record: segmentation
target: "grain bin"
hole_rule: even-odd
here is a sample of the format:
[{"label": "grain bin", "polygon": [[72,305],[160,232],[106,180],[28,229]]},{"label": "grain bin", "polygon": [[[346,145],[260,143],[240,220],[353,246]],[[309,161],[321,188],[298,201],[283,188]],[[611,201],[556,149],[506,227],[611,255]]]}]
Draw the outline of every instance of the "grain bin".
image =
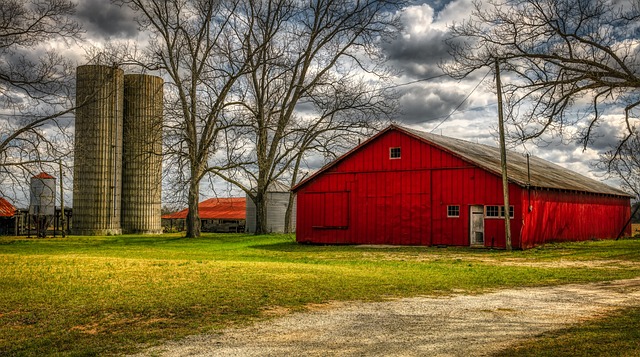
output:
[{"label": "grain bin", "polygon": [[162,234],[161,219],[162,144],[163,84],[162,78],[156,76],[137,74],[126,74],[124,78],[124,115],[123,119],[124,137],[123,141],[122,204],[121,221],[123,233],[127,233]]},{"label": "grain bin", "polygon": [[52,176],[44,172],[32,177],[30,183],[30,196],[29,215],[36,228],[37,234],[40,237],[45,237],[48,228],[53,220],[55,213],[56,187],[56,179]]},{"label": "grain bin", "polygon": [[52,176],[44,172],[32,177],[30,183],[30,200],[29,215],[46,216],[54,216],[55,212],[56,186],[56,179]]},{"label": "grain bin", "polygon": [[[290,191],[288,186],[275,180],[268,188],[265,195],[266,205],[266,226],[267,232],[274,233],[283,233],[285,230],[285,215],[289,202]],[[246,232],[253,233],[256,231],[256,206],[252,199],[247,194],[246,199]],[[295,216],[296,202],[294,199],[291,226],[293,230],[296,225]]]},{"label": "grain bin", "polygon": [[85,235],[100,235],[121,234],[120,220],[121,216],[121,194],[123,97],[123,72],[120,68],[98,65],[84,65],[77,68],[76,104],[80,107],[76,110],[75,137],[73,227],[74,234]]}]

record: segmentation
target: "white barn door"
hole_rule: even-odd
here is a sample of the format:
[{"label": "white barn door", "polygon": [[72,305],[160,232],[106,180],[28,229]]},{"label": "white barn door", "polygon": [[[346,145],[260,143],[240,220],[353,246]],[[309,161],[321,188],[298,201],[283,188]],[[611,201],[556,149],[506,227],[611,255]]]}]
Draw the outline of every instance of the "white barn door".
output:
[{"label": "white barn door", "polygon": [[484,245],[484,207],[481,205],[474,206],[470,206],[470,245],[473,246],[480,245]]}]

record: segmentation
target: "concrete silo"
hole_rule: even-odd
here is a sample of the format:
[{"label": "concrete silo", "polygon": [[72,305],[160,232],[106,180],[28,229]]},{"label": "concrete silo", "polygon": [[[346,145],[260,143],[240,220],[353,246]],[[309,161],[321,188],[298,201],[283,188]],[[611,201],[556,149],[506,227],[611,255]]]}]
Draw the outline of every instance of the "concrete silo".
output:
[{"label": "concrete silo", "polygon": [[[285,230],[285,216],[287,208],[289,204],[289,199],[290,191],[288,186],[279,182],[275,181],[268,187],[265,195],[266,205],[266,226],[267,232],[274,233],[283,233]],[[256,208],[255,204],[247,194],[246,199],[246,232],[254,233],[256,230]],[[296,228],[296,200],[294,199],[291,224],[292,230]]]},{"label": "concrete silo", "polygon": [[163,85],[163,79],[156,76],[137,74],[126,74],[124,78],[124,116],[123,120],[124,134],[123,144],[122,199],[121,226],[124,233],[162,234],[161,217],[162,145]]},{"label": "concrete silo", "polygon": [[98,65],[86,65],[77,67],[76,103],[80,106],[76,110],[75,137],[73,227],[74,234],[83,235],[102,235],[121,234],[121,184],[123,121],[123,72],[120,68]]},{"label": "concrete silo", "polygon": [[30,197],[29,214],[36,227],[38,237],[45,237],[47,229],[52,221],[55,214],[56,186],[56,179],[52,176],[43,172],[31,178],[30,185]]}]

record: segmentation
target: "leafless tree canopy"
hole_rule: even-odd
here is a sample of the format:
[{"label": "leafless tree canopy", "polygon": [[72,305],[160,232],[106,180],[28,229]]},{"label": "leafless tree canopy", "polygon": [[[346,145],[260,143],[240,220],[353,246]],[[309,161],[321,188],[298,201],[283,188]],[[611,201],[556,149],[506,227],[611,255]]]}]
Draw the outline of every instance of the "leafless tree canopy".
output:
[{"label": "leafless tree canopy", "polygon": [[[294,0],[246,1],[186,0],[120,0],[121,4],[130,6],[137,12],[139,24],[153,35],[145,58],[128,59],[150,69],[159,69],[170,79],[165,90],[165,146],[168,159],[165,166],[174,173],[174,192],[188,191],[187,236],[198,236],[200,231],[197,207],[201,180],[217,175],[242,188],[258,202],[271,182],[290,170],[299,152],[315,148],[322,132],[328,127],[338,129],[366,122],[365,114],[390,112],[390,105],[380,100],[380,96],[355,75],[357,69],[376,70],[377,51],[376,42],[394,28],[393,13],[401,6],[399,1],[378,1],[324,0],[307,2]],[[302,118],[300,105],[312,108],[313,115]],[[318,130],[314,137],[306,136],[309,130]],[[341,107],[336,109],[336,97]]]},{"label": "leafless tree canopy", "polygon": [[511,100],[510,109],[520,139],[538,138],[544,133],[560,133],[569,126],[581,128],[576,138],[586,147],[593,137],[594,130],[603,119],[604,114],[617,113],[625,119],[627,129],[620,133],[618,147],[622,147],[637,129],[638,109],[640,105],[640,0],[614,2],[606,0],[491,0],[486,2],[475,1],[475,10],[469,20],[452,26],[449,42],[454,61],[443,66],[446,71],[455,78],[462,78],[479,68],[491,65],[496,60],[500,60],[503,70],[513,77],[504,84],[504,91]]},{"label": "leafless tree canopy", "polygon": [[187,237],[200,236],[200,224],[198,206],[201,181],[210,170],[211,160],[219,147],[217,140],[220,133],[228,124],[225,112],[236,81],[244,71],[245,65],[238,57],[244,36],[234,32],[234,24],[237,20],[236,11],[237,1],[195,0],[124,0],[119,3],[132,7],[137,12],[139,25],[151,33],[152,38],[145,57],[129,59],[147,68],[159,70],[170,79],[165,90],[165,127],[164,134],[168,167],[175,173],[174,192],[188,192],[189,214],[187,218]]},{"label": "leafless tree canopy", "polygon": [[608,172],[611,176],[620,181],[623,189],[636,197],[637,200],[640,200],[640,134],[635,133],[616,151],[610,151],[601,156],[599,165]]},{"label": "leafless tree canopy", "polygon": [[79,40],[82,30],[72,16],[76,5],[69,0],[5,0],[0,2],[0,191],[0,195],[11,197],[20,196],[13,190],[28,185],[28,178],[39,171],[54,171],[47,164],[68,153],[70,148],[66,130],[70,120],[64,117],[72,111],[72,97],[74,66],[59,54],[46,48],[46,43],[53,40],[61,43]]},{"label": "leafless tree canopy", "polygon": [[227,133],[228,145],[247,144],[254,150],[247,150],[247,146],[228,147],[230,159],[237,163],[232,170],[215,172],[242,188],[256,205],[256,234],[265,233],[266,216],[264,195],[273,182],[291,173],[293,183],[301,161],[309,151],[315,150],[329,154],[330,144],[321,148],[324,139],[346,137],[370,126],[374,120],[391,112],[391,101],[385,101],[375,86],[369,85],[359,75],[364,72],[384,77],[384,72],[379,65],[378,41],[380,37],[387,37],[398,27],[393,14],[403,3],[399,1],[366,0],[362,1],[338,0],[311,1],[276,0],[244,2],[237,10],[245,20],[241,28],[235,27],[235,33],[245,33],[247,38],[243,47],[243,58],[247,72],[238,82],[240,93],[234,109],[236,124]]}]

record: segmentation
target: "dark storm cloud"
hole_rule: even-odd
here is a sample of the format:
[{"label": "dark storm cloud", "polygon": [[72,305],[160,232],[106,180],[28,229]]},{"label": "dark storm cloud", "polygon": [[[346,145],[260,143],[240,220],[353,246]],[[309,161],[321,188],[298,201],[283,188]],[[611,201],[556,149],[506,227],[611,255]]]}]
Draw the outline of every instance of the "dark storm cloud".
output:
[{"label": "dark storm cloud", "polygon": [[[440,121],[452,112],[465,98],[466,94],[461,92],[444,88],[441,86],[437,88],[427,88],[419,86],[413,86],[403,90],[399,101],[400,113],[399,121],[408,124],[417,124]],[[464,109],[465,106],[459,109]]]},{"label": "dark storm cloud", "polygon": [[437,64],[449,59],[450,57],[447,51],[448,47],[444,41],[448,35],[443,31],[433,30],[426,33],[417,35],[411,35],[411,37],[399,37],[392,41],[385,43],[383,47],[388,59],[393,66],[401,70],[406,75],[410,77],[423,78],[434,76],[443,73]]},{"label": "dark storm cloud", "polygon": [[79,2],[76,11],[76,16],[87,32],[87,37],[97,39],[126,38],[134,38],[138,32],[138,26],[134,18],[134,14],[132,10],[125,6],[120,7],[106,0],[86,0]]}]

